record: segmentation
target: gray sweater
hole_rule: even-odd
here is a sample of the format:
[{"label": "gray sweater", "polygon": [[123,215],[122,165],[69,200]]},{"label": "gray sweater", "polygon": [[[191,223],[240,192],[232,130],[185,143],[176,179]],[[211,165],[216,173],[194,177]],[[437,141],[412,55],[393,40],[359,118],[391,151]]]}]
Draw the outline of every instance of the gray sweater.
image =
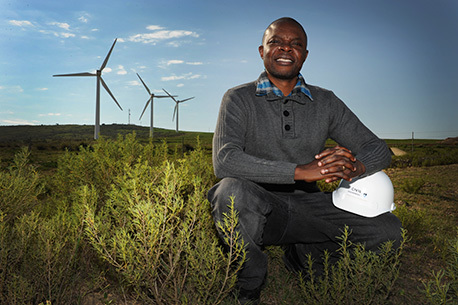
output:
[{"label": "gray sweater", "polygon": [[213,140],[213,162],[215,174],[218,178],[231,177],[240,177],[259,183],[282,184],[293,184],[296,165],[310,163],[316,154],[322,151],[328,138],[349,149],[366,167],[366,175],[380,170],[390,165],[391,155],[386,144],[371,132],[341,100],[335,96],[333,92],[314,86],[306,85],[311,93],[313,101],[303,93],[288,97],[279,97],[271,93],[265,96],[256,96],[256,82],[251,82],[228,90],[223,97]]}]

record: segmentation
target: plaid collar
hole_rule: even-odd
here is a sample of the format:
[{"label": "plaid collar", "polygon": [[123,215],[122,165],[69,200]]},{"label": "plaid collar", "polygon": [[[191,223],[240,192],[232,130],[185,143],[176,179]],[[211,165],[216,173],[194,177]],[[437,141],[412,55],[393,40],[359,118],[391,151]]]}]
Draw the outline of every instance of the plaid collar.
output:
[{"label": "plaid collar", "polygon": [[[257,81],[256,96],[263,96],[268,95],[270,92],[279,97],[283,97],[284,96],[280,89],[277,88],[269,79],[266,71],[263,71],[259,77]],[[301,74],[299,73],[297,82],[295,86],[291,92],[288,96],[296,95],[301,92],[306,95],[309,99],[313,101],[311,93],[306,86],[305,80]]]}]

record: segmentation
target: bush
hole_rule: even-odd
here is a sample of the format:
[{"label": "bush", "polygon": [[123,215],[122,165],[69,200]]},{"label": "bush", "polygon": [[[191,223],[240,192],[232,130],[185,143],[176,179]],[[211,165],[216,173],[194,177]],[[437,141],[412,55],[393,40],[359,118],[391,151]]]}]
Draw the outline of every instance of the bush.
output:
[{"label": "bush", "polygon": [[450,242],[448,254],[447,267],[436,272],[432,271],[433,279],[423,283],[424,288],[423,291],[427,299],[430,304],[458,304],[458,233],[456,238]]},{"label": "bush", "polygon": [[[144,164],[137,164],[133,167],[126,167],[123,176],[118,177],[108,196],[107,202],[96,212],[98,198],[94,190],[84,186],[81,193],[81,201],[87,207],[86,221],[86,232],[91,244],[97,251],[101,258],[111,265],[120,278],[143,303],[164,304],[186,304],[191,301],[195,304],[218,304],[234,286],[237,272],[243,262],[244,253],[243,244],[233,231],[238,221],[236,214],[227,215],[227,223],[220,224],[220,228],[229,233],[227,237],[233,245],[227,255],[222,252],[211,218],[209,202],[204,198],[205,190],[201,178],[189,171],[193,163],[180,161],[175,164],[168,162],[154,169]],[[231,262],[239,262],[235,267]]]},{"label": "bush", "polygon": [[314,275],[313,262],[311,256],[308,257],[309,264],[307,274],[300,276],[300,285],[302,294],[306,304],[386,304],[389,297],[399,276],[400,261],[400,257],[402,253],[407,232],[403,231],[403,240],[399,249],[393,249],[393,242],[387,242],[382,245],[378,254],[371,251],[366,251],[363,245],[359,244],[353,244],[348,240],[351,233],[348,227],[345,227],[341,239],[339,254],[339,260],[334,264],[330,266],[329,259],[329,253],[324,252],[324,275],[318,278]]}]

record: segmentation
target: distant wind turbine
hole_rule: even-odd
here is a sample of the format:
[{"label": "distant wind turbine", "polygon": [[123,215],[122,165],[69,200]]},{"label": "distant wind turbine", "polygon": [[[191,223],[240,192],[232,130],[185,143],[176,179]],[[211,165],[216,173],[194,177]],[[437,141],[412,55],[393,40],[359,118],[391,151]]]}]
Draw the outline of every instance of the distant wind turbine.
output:
[{"label": "distant wind turbine", "polygon": [[107,92],[112,98],[120,109],[123,110],[122,108],[104,81],[102,77],[102,71],[106,66],[113,49],[117,40],[116,38],[110,50],[100,68],[100,69],[96,70],[96,73],[85,72],[81,73],[63,74],[53,75],[53,77],[81,76],[96,76],[96,105],[95,122],[94,139],[98,139],[100,131],[100,82]]},{"label": "distant wind turbine", "polygon": [[179,103],[182,103],[189,100],[194,98],[195,97],[191,97],[183,100],[177,100],[164,89],[162,90],[168,94],[168,96],[169,96],[174,100],[176,104],[174,110],[173,116],[172,118],[172,122],[174,119],[176,114],[176,131],[178,134],[179,129],[178,127],[179,115],[178,111],[179,105]]},{"label": "distant wind turbine", "polygon": [[142,117],[150,102],[151,102],[151,106],[150,123],[150,138],[153,138],[153,105],[154,101],[153,101],[155,97],[158,98],[168,98],[171,96],[165,95],[156,95],[150,91],[150,90],[142,79],[138,73],[137,74],[137,75],[140,80],[149,94],[151,96],[150,97],[146,103],[146,104],[143,110],[139,119],[140,121]]}]

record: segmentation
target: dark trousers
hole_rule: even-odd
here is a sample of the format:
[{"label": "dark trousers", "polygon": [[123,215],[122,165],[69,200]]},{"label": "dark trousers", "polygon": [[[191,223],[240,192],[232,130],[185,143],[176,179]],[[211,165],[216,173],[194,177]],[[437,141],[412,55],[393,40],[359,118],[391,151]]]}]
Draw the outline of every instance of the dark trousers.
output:
[{"label": "dark trousers", "polygon": [[326,249],[332,253],[339,249],[338,238],[346,224],[352,231],[349,239],[355,243],[364,243],[367,250],[377,251],[381,243],[391,240],[395,241],[398,246],[401,239],[401,224],[397,217],[389,212],[373,218],[362,217],[339,209],[333,206],[331,193],[325,193],[314,190],[271,190],[248,180],[236,178],[224,178],[208,192],[208,198],[212,206],[212,214],[215,222],[222,222],[224,218],[223,213],[229,212],[230,197],[234,196],[234,207],[239,213],[239,230],[244,241],[247,245],[247,260],[239,275],[238,287],[249,290],[261,287],[267,272],[267,255],[263,251],[264,246],[275,245],[285,245],[291,251],[295,251],[300,259],[305,260],[308,253],[315,259],[319,260]]}]

